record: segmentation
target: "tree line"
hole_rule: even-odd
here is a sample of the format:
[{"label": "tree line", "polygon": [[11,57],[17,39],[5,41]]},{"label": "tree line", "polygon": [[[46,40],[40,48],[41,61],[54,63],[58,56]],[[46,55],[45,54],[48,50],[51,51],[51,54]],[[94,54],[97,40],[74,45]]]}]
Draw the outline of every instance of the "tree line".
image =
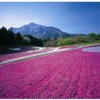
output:
[{"label": "tree line", "polygon": [[93,43],[98,42],[100,43],[100,33],[98,34],[92,33],[90,33],[86,35],[79,35],[74,37],[62,38],[55,39],[51,38],[52,39],[46,40],[44,42],[44,46],[59,46],[68,45],[81,44]]},{"label": "tree line", "polygon": [[93,43],[98,41],[99,43],[100,41],[100,32],[99,34],[91,33],[90,33],[86,35],[80,35],[72,37],[62,38],[55,39],[53,38],[44,40],[38,39],[34,37],[31,35],[21,35],[21,33],[14,34],[13,32],[8,30],[4,27],[3,26],[0,30],[0,47],[7,47],[20,46],[27,45],[42,46],[56,46],[71,45],[76,44],[89,43]]},{"label": "tree line", "polygon": [[0,47],[8,47],[17,46],[21,45],[19,46],[24,45],[32,45],[39,46],[43,46],[43,44],[42,40],[36,38],[30,35],[21,35],[21,33],[14,34],[13,32],[8,30],[4,27],[3,26],[0,30]]}]

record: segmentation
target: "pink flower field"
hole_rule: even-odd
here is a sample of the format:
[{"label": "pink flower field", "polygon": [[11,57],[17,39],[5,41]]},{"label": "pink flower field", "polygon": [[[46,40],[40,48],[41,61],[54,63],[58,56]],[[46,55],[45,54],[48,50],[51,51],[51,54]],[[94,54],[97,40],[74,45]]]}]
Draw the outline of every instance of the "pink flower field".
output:
[{"label": "pink flower field", "polygon": [[0,62],[10,59],[18,57],[20,57],[28,55],[36,54],[44,52],[49,51],[49,48],[46,48],[46,49],[35,52],[28,53],[26,52],[22,52],[11,54],[7,54],[0,56]]},{"label": "pink flower field", "polygon": [[29,53],[23,52],[19,52],[21,53],[9,54],[0,56],[0,62],[10,59],[23,56],[34,54],[38,53],[37,52]]},{"label": "pink flower field", "polygon": [[60,49],[70,48],[74,48],[76,46],[61,46]]},{"label": "pink flower field", "polygon": [[100,98],[100,52],[86,52],[82,51],[82,47],[81,49],[72,50],[54,53],[38,57],[34,58],[32,58],[20,61],[2,65],[0,65],[0,98],[26,98],[51,99],[55,98],[56,99],[66,99],[71,98],[71,99],[75,98],[80,99],[78,98],[85,99],[95,99]]}]

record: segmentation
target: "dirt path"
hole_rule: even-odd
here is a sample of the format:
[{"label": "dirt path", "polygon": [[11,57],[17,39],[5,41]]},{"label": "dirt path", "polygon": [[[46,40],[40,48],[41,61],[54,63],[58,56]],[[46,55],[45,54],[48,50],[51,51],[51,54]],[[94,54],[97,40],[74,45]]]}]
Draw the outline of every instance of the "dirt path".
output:
[{"label": "dirt path", "polygon": [[[27,59],[31,58],[45,55],[57,52],[68,51],[68,50],[72,50],[80,48],[81,47],[72,48],[68,48],[60,49],[59,51],[59,47],[55,48],[51,48],[51,49],[41,53],[33,54],[29,55],[25,55],[23,56],[10,59],[8,59],[4,61],[0,62],[1,66],[3,64],[8,64],[9,63],[18,61]],[[38,51],[40,51],[39,49]]]}]

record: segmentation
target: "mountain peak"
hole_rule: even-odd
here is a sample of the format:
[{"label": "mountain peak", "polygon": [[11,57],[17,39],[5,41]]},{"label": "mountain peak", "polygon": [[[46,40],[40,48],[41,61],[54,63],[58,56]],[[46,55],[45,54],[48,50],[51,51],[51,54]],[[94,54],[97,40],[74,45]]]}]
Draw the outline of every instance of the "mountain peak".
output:
[{"label": "mountain peak", "polygon": [[30,26],[28,27],[37,26],[37,24],[35,23],[31,23],[33,22],[30,23],[23,26]]},{"label": "mountain peak", "polygon": [[14,28],[12,27],[9,29],[15,33],[19,33],[18,32],[24,35],[28,34],[33,36],[34,37],[41,39],[57,38],[59,38],[61,35],[63,37],[67,35],[68,34],[64,32],[57,28],[53,27],[49,27],[42,25],[41,25],[34,23],[29,23],[29,24],[22,26],[18,28]]},{"label": "mountain peak", "polygon": [[32,22],[27,25],[38,25]]}]

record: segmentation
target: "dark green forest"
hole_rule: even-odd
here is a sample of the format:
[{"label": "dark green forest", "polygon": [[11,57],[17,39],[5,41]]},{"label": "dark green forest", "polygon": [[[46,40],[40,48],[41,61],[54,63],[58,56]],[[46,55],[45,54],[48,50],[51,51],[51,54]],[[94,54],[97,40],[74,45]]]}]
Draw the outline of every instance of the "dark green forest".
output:
[{"label": "dark green forest", "polygon": [[10,47],[23,46],[31,45],[36,46],[43,46],[43,44],[42,40],[36,38],[30,35],[21,35],[21,33],[14,34],[13,32],[8,30],[4,27],[3,26],[0,30],[0,46],[1,48],[6,47]]}]

